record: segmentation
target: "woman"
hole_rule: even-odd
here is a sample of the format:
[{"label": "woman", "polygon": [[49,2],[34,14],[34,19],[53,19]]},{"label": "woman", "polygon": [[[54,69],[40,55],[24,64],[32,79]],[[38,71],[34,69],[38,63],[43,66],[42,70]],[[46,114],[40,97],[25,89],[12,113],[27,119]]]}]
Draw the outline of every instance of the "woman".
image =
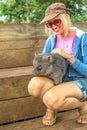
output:
[{"label": "woman", "polygon": [[54,3],[49,6],[46,11],[44,19],[41,21],[41,25],[43,23],[54,32],[47,40],[43,50],[43,54],[50,53],[57,53],[63,56],[69,63],[68,69],[63,79],[63,83],[60,84],[55,86],[54,85],[52,80],[45,77],[33,77],[29,83],[28,88],[29,94],[33,95],[32,96],[40,98],[43,102],[47,108],[47,109],[46,113],[42,120],[42,124],[50,126],[53,125],[56,121],[56,112],[78,108],[78,110],[80,114],[79,118],[77,120],[78,123],[83,123],[83,124],[87,123],[87,101],[86,103],[87,97],[87,33],[86,33],[75,27],[71,27],[71,21],[69,16],[66,12],[66,7],[63,3],[57,2],[59,3]]}]

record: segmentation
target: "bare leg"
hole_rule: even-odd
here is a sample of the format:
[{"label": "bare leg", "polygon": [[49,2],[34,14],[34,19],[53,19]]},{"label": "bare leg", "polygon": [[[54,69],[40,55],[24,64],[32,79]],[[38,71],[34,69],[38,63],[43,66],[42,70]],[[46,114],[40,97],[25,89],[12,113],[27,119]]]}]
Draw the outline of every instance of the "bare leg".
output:
[{"label": "bare leg", "polygon": [[42,99],[44,94],[51,88],[54,86],[53,81],[47,78],[43,77],[33,77],[29,83],[28,86],[28,90],[29,94],[35,97]]},{"label": "bare leg", "polygon": [[[78,124],[79,123],[87,124],[87,101],[81,102],[75,98],[70,98],[66,99],[66,104],[65,102],[66,106],[65,105],[63,109],[66,110],[70,110],[76,108],[78,108],[78,110],[80,114],[79,118],[77,120]],[[74,104],[74,105],[73,106],[73,104]],[[69,107],[66,107],[67,106]]]},{"label": "bare leg", "polygon": [[[70,82],[59,84],[61,85],[54,86],[52,81],[50,79],[41,77],[33,77],[28,86],[28,88],[29,94],[33,96],[41,99],[46,106],[47,107],[47,111],[45,117],[47,118],[43,118],[43,121],[42,119],[44,125],[50,125],[51,123],[51,121],[55,120],[55,111],[70,110],[75,108],[79,108],[79,110],[83,110],[83,111],[85,110],[86,112],[87,108],[87,103],[85,102],[80,102],[80,100],[83,96],[82,91],[74,84]],[[83,123],[87,121],[87,120],[85,120],[80,116],[78,120],[78,122],[79,122]]]},{"label": "bare leg", "polygon": [[[80,110],[87,110],[87,103],[85,102],[80,102],[80,100],[83,96],[82,91],[74,84],[70,82],[66,82],[68,83],[65,83],[58,85],[55,87],[51,88],[48,92],[44,94],[43,99],[44,104],[48,107],[46,108],[52,109],[50,110],[56,111],[69,110],[77,108]],[[79,123],[87,123],[87,118],[85,121],[80,115],[80,118],[78,120]],[[43,123],[46,124],[46,122]],[[51,115],[50,117],[52,117]]]},{"label": "bare leg", "polygon": [[[87,114],[87,103],[87,102],[81,102],[75,98],[67,98],[65,101],[64,106],[59,109],[58,111],[71,110],[77,108],[80,110],[81,110],[85,111],[85,109]],[[45,116],[46,116],[45,120],[44,117],[42,121],[44,122],[42,123],[49,126],[52,125],[56,122],[55,118],[56,119],[55,115],[56,116],[55,114],[57,114],[54,112],[58,110],[51,111],[53,110],[47,109],[47,112]],[[78,123],[87,123],[87,115],[86,115],[85,119],[86,117],[86,121],[83,116],[80,116],[77,120]],[[52,121],[54,123],[51,123],[51,119]],[[46,119],[47,117],[47,121]]]},{"label": "bare leg", "polygon": [[[43,100],[43,97],[46,92],[54,86],[53,83],[54,82],[50,80],[50,79],[42,77],[34,77],[34,79],[33,77],[29,83],[28,88],[28,90],[29,94],[42,100]],[[54,111],[47,108],[46,115],[44,116],[42,121],[44,125],[52,125],[52,121],[54,123],[53,119],[54,121],[55,112]]]}]

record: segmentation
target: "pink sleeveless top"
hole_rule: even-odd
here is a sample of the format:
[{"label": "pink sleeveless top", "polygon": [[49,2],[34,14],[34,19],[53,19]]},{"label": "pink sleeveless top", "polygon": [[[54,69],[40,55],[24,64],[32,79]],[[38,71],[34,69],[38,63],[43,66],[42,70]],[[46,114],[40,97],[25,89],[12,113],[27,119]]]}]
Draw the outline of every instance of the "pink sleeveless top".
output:
[{"label": "pink sleeveless top", "polygon": [[69,54],[73,55],[71,54],[73,54],[73,50],[74,40],[76,33],[74,33],[71,37],[67,38],[64,38],[59,35],[57,35],[55,48],[61,48],[62,49]]}]

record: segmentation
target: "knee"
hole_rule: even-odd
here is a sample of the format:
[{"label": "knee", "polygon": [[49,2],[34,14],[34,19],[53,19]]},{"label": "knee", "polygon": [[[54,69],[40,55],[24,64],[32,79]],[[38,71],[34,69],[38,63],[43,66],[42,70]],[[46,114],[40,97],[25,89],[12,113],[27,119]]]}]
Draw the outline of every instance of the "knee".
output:
[{"label": "knee", "polygon": [[62,108],[64,102],[64,98],[59,96],[58,95],[56,99],[53,93],[52,95],[52,92],[47,92],[43,97],[43,101],[45,105],[49,108],[53,110],[57,110],[61,108]]},{"label": "knee", "polygon": [[28,90],[29,94],[33,96],[38,97],[38,84],[39,86],[37,77],[33,77],[30,81],[28,85]]},{"label": "knee", "polygon": [[43,101],[44,103],[47,107],[52,109],[53,111],[55,108],[54,109],[55,105],[55,99],[52,93],[53,92],[46,92],[44,96],[43,97]]}]

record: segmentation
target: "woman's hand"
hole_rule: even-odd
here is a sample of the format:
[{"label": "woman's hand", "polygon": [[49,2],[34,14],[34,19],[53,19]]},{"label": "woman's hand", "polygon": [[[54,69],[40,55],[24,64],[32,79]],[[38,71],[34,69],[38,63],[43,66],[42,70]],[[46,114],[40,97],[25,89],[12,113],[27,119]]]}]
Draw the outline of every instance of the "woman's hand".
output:
[{"label": "woman's hand", "polygon": [[75,62],[75,58],[71,55],[67,53],[63,50],[59,48],[54,48],[56,49],[53,49],[51,53],[57,53],[62,56],[66,59],[71,63],[74,63]]},{"label": "woman's hand", "polygon": [[53,49],[51,53],[57,53],[67,59],[71,57],[71,55],[67,53],[63,50],[59,48],[54,48],[56,49]]}]

